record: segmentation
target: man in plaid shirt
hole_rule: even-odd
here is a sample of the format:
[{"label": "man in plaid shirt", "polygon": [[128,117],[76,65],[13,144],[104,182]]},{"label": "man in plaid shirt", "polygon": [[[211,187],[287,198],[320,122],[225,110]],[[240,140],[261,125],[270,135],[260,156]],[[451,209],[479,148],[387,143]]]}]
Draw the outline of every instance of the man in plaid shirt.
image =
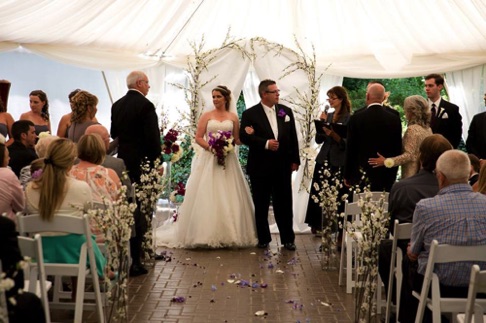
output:
[{"label": "man in plaid shirt", "polygon": [[[440,190],[436,196],[419,201],[416,206],[413,217],[413,225],[410,244],[407,251],[408,256],[411,261],[418,261],[418,268],[413,281],[414,289],[420,292],[423,281],[432,240],[438,240],[439,244],[464,245],[486,245],[486,196],[480,193],[473,192],[468,180],[470,169],[470,162],[467,154],[458,150],[451,150],[443,153],[436,162],[436,176],[438,180]],[[441,286],[441,296],[446,297],[467,297],[467,292],[472,262],[456,262],[436,265],[434,272],[438,275]],[[482,270],[486,269],[486,263],[479,263]]]}]

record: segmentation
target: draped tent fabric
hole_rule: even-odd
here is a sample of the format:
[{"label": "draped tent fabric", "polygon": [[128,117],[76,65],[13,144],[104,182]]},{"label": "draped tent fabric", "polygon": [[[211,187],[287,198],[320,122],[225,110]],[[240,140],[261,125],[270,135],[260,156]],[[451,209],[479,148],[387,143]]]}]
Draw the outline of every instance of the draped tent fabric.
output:
[{"label": "draped tent fabric", "polygon": [[[127,92],[125,77],[132,69],[143,69],[149,77],[151,88],[148,97],[156,105],[159,115],[162,109],[176,119],[179,110],[187,110],[184,92],[172,84],[188,85],[187,62],[194,54],[193,44],[200,44],[204,38],[204,50],[220,48],[227,34],[240,45],[255,53],[253,60],[242,57],[238,51],[230,49],[219,51],[216,58],[201,75],[202,82],[215,78],[201,90],[200,110],[212,108],[211,89],[218,84],[224,84],[234,91],[235,100],[242,90],[248,108],[259,101],[257,86],[260,79],[271,78],[277,81],[283,105],[286,97],[296,98],[295,88],[304,91],[309,87],[305,73],[299,71],[281,79],[283,69],[296,60],[291,51],[300,53],[299,47],[309,56],[316,55],[318,73],[324,73],[321,85],[321,103],[325,103],[326,91],[333,86],[342,84],[343,77],[370,78],[392,78],[422,76],[431,73],[446,73],[447,87],[451,101],[459,105],[463,119],[463,133],[465,139],[470,121],[475,114],[484,110],[482,96],[485,90],[486,74],[486,0],[344,0],[338,1],[316,0],[106,0],[99,1],[85,0],[68,1],[59,0],[0,0],[0,52],[27,51],[58,62],[103,72],[103,78],[112,100],[117,100]],[[299,232],[307,230],[307,225],[303,224],[308,194],[298,189],[303,175],[301,170],[294,175],[294,229]],[[251,38],[260,37],[284,47],[280,55],[267,51],[260,45],[251,46]],[[54,120],[68,111],[51,111]],[[50,93],[48,86],[38,86]],[[101,120],[103,124],[109,127],[109,122]]]},{"label": "draped tent fabric", "polygon": [[[449,72],[486,64],[486,4],[485,0],[410,0],[406,1],[364,0],[325,1],[313,0],[142,0],[138,1],[118,0],[93,1],[87,0],[68,1],[58,0],[5,0],[0,2],[0,50],[5,50],[5,43],[21,45],[43,54],[70,64],[79,64],[98,69],[147,67],[148,61],[160,59],[184,67],[186,56],[193,54],[189,41],[200,40],[203,34],[208,48],[218,48],[230,28],[230,36],[246,39],[262,37],[296,51],[295,37],[308,54],[315,45],[319,66],[329,66],[329,74],[353,77],[405,77],[423,75],[433,71]],[[79,59],[81,52],[85,61]]]}]

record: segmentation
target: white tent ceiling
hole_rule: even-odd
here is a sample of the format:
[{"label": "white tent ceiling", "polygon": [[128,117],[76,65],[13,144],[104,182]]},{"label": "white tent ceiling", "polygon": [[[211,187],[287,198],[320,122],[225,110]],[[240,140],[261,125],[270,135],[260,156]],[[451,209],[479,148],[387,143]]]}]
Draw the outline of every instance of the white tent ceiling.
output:
[{"label": "white tent ceiling", "polygon": [[204,34],[206,49],[216,48],[221,45],[229,28],[232,37],[246,41],[254,37],[261,37],[297,51],[294,36],[308,54],[312,54],[312,45],[315,49],[319,67],[329,67],[326,73],[354,77],[399,77],[423,75],[432,72],[448,72],[486,64],[486,0],[480,0],[238,0],[104,0],[100,1],[84,0],[0,0],[0,51],[16,49],[19,45],[33,52],[66,63],[103,70],[152,66],[161,62],[183,66],[192,51],[189,41],[199,42]]}]

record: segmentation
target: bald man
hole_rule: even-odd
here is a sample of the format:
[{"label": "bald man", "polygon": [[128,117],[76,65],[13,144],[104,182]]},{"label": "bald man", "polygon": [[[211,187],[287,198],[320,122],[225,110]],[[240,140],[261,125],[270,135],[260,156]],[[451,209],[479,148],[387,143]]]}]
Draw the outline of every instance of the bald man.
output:
[{"label": "bald man", "polygon": [[[120,158],[113,157],[107,154],[104,161],[103,160],[102,166],[112,169],[117,173],[118,177],[122,180],[122,184],[127,187],[127,197],[133,197],[131,182],[128,176],[123,176],[123,173],[126,172],[126,167],[124,161]],[[102,139],[105,145],[107,152],[110,145],[110,136],[108,131],[103,125],[99,124],[89,126],[85,131],[85,134],[95,134],[99,135]]]},{"label": "bald man", "polygon": [[391,168],[381,167],[374,168],[368,164],[368,159],[376,155],[378,152],[384,156],[391,157],[401,154],[402,147],[401,134],[401,122],[399,117],[395,114],[388,112],[382,104],[385,94],[385,88],[380,84],[371,84],[368,88],[366,95],[366,103],[367,107],[362,111],[351,116],[348,124],[348,128],[344,176],[346,185],[351,185],[360,184],[360,179],[362,175],[360,169],[366,172],[366,176],[371,186],[371,191],[382,191],[384,190],[389,192],[396,179],[398,167]]}]

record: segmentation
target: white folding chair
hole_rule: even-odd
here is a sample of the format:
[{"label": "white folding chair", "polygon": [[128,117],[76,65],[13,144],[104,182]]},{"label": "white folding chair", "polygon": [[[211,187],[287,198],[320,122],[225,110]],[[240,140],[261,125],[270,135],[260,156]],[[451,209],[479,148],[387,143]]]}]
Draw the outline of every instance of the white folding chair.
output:
[{"label": "white folding chair", "polygon": [[36,234],[34,238],[30,238],[21,236],[18,237],[18,242],[21,253],[24,257],[26,256],[31,258],[32,262],[28,264],[27,270],[24,270],[25,278],[29,279],[25,281],[24,290],[36,294],[41,299],[44,309],[46,322],[49,323],[50,319],[49,303],[47,295],[47,291],[52,287],[52,283],[46,279],[46,275],[42,247],[42,241],[40,235]]},{"label": "white folding chair", "polygon": [[[344,216],[341,250],[340,262],[339,271],[339,285],[342,286],[343,282],[343,271],[346,270],[346,293],[350,294],[352,293],[352,289],[355,285],[355,280],[353,280],[353,270],[355,269],[356,257],[353,263],[353,250],[356,254],[356,247],[355,239],[347,232],[346,227],[348,222],[359,221],[359,216],[362,212],[358,202],[354,202],[350,203],[347,201],[345,201]],[[362,237],[360,232],[355,232],[354,234],[357,240],[361,239]],[[351,221],[348,221],[348,217],[351,217]]]},{"label": "white folding chair", "polygon": [[398,322],[400,300],[400,296],[403,277],[402,267],[403,255],[402,250],[397,246],[398,240],[409,239],[411,238],[412,223],[405,223],[399,224],[399,220],[395,220],[394,224],[391,260],[390,265],[390,273],[388,285],[386,308],[386,317],[385,322],[389,322],[391,314],[391,309],[393,286],[393,279],[395,276],[396,282],[396,301],[395,308],[396,322]]},{"label": "white folding chair", "polygon": [[481,323],[486,322],[486,317],[484,314],[486,307],[481,306],[480,302],[476,302],[476,297],[477,293],[486,293],[486,270],[480,272],[480,267],[477,265],[473,265],[471,271],[471,275],[468,292],[468,296],[466,306],[466,310],[465,314],[458,314],[457,317],[458,322],[462,323],[465,322],[470,323],[472,322],[477,323]]},{"label": "white folding chair", "polygon": [[[384,202],[388,203],[389,197],[389,192],[383,191],[373,191],[371,192],[371,201],[379,201],[382,197],[383,195],[384,199]],[[353,202],[358,202],[359,198],[363,198],[364,199],[367,193],[365,192],[359,193],[353,192]]]},{"label": "white folding chair", "polygon": [[[476,261],[481,262],[486,261],[486,245],[471,246],[439,245],[438,240],[433,240],[431,246],[422,288],[420,294],[414,291],[413,295],[420,300],[415,321],[417,323],[422,323],[426,306],[432,310],[433,320],[434,323],[441,323],[441,313],[452,313],[454,318],[466,308],[467,298],[441,298],[440,291],[439,278],[433,271],[436,264],[443,263],[469,261]],[[428,297],[430,288],[432,288],[431,298]],[[483,304],[486,305],[486,299]]]},{"label": "white folding chair", "polygon": [[[83,309],[96,309],[98,322],[105,322],[102,306],[102,301],[99,280],[97,272],[96,263],[88,220],[88,214],[81,217],[76,217],[60,215],[55,215],[53,221],[43,221],[39,215],[26,215],[28,216],[17,215],[17,222],[20,234],[44,232],[55,232],[77,234],[84,235],[86,241],[81,247],[78,264],[54,263],[45,263],[46,275],[77,277],[76,302],[54,302],[50,303],[50,308],[72,308],[74,304],[75,312],[74,322],[82,322]],[[85,298],[85,288],[86,276],[91,273],[95,298],[95,304],[84,302]],[[89,267],[88,269],[87,258],[89,258]]]}]

